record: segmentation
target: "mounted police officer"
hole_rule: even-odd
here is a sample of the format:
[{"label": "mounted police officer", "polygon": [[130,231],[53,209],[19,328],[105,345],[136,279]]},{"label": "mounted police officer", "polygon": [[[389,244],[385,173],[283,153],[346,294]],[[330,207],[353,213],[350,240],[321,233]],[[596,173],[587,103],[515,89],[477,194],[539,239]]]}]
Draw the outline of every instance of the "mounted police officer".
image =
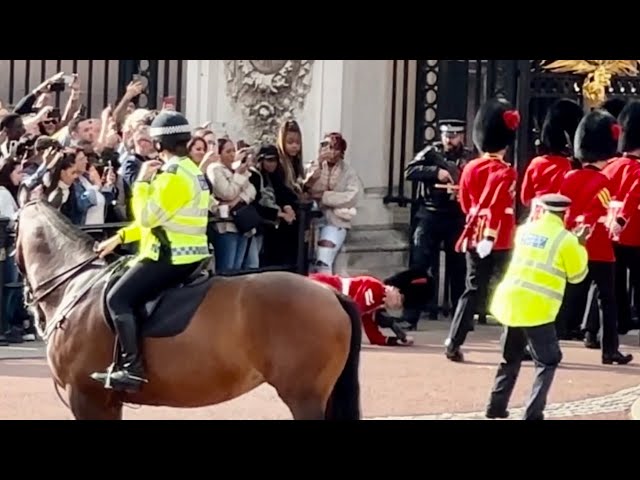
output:
[{"label": "mounted police officer", "polygon": [[150,133],[162,161],[152,160],[143,163],[139,174],[133,186],[132,201],[133,223],[99,245],[98,249],[101,258],[113,251],[118,245],[136,241],[140,242],[139,254],[132,259],[129,269],[112,288],[107,297],[107,305],[115,326],[121,352],[117,362],[104,373],[94,373],[91,377],[117,390],[137,391],[146,380],[140,351],[141,341],[135,312],[137,308],[163,291],[184,282],[200,265],[209,254],[206,232],[210,194],[207,182],[197,166],[188,156],[187,144],[191,137],[191,128],[183,115],[174,111],[162,111],[151,124]]},{"label": "mounted police officer", "polygon": [[[419,182],[418,193],[418,207],[415,218],[416,227],[413,234],[411,249],[411,269],[423,274],[429,273],[435,277],[441,245],[443,244],[446,257],[446,267],[451,287],[451,303],[454,311],[458,300],[464,290],[465,268],[465,256],[455,251],[455,245],[464,227],[465,218],[457,199],[457,186],[462,169],[466,162],[473,157],[473,152],[464,146],[465,121],[452,119],[439,121],[441,141],[433,143],[418,153],[406,169],[405,174],[408,181]],[[406,311],[404,319],[414,327],[419,322],[420,310]]]}]

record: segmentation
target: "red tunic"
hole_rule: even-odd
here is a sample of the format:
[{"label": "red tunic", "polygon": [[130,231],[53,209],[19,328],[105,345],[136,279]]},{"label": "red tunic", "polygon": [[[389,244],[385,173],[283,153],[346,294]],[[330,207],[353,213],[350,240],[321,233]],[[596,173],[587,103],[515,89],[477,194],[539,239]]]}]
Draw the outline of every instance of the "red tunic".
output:
[{"label": "red tunic", "polygon": [[537,156],[532,160],[525,171],[521,188],[521,193],[520,197],[522,204],[528,207],[533,199],[545,194],[552,193],[558,193],[566,175],[572,168],[571,161],[566,157],[551,155]]},{"label": "red tunic", "polygon": [[570,230],[581,224],[585,224],[591,226],[591,234],[586,243],[589,261],[614,262],[615,258],[612,242],[605,224],[609,205],[611,197],[608,178],[595,167],[587,166],[582,169],[570,171],[566,176],[559,193],[570,198],[572,202],[565,216],[565,226]]},{"label": "red tunic", "polygon": [[495,238],[493,250],[508,250],[513,248],[514,233],[515,229],[514,200],[517,176],[516,170],[504,161],[498,158],[484,156],[473,160],[464,167],[460,180],[459,200],[462,210],[467,216],[465,228],[455,248],[459,251],[473,250],[478,241],[487,236]]},{"label": "red tunic", "polygon": [[612,199],[623,203],[617,216],[621,218],[626,222],[619,236],[618,243],[622,245],[637,247],[640,246],[640,160],[626,157],[621,157],[610,160],[601,172],[609,178]]},{"label": "red tunic", "polygon": [[317,273],[308,275],[312,279],[335,289],[350,297],[358,306],[360,310],[362,322],[365,333],[372,345],[387,345],[388,338],[382,334],[375,321],[374,316],[376,311],[384,307],[385,291],[385,285],[379,280],[373,277],[367,276],[359,276],[351,278],[345,278],[335,275]]}]

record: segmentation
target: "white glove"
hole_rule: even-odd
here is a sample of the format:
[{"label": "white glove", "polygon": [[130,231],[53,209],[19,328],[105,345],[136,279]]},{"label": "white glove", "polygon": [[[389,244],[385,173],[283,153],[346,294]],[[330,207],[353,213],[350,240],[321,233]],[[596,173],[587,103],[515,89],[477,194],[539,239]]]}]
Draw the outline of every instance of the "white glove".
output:
[{"label": "white glove", "polygon": [[481,259],[486,257],[492,252],[493,244],[493,240],[483,239],[478,243],[476,247],[476,251],[479,256]]}]

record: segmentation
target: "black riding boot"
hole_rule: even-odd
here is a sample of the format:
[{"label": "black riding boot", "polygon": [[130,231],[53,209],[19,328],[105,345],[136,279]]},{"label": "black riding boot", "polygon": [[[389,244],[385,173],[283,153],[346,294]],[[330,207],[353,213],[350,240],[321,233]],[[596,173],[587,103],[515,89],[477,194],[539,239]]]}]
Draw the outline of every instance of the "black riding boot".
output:
[{"label": "black riding boot", "polygon": [[119,361],[115,368],[111,367],[107,372],[92,374],[92,378],[104,384],[106,388],[111,388],[115,390],[123,390],[131,392],[138,391],[142,383],[147,383],[139,349],[136,320],[134,316],[130,314],[126,314],[117,317],[114,322],[121,351]]}]

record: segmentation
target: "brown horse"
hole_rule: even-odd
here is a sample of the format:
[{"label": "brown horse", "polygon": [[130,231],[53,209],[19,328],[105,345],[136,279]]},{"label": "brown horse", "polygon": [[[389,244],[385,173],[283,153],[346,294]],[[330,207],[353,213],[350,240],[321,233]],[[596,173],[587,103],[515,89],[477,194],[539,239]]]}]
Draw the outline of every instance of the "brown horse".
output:
[{"label": "brown horse", "polygon": [[[174,332],[163,335],[143,335],[142,348],[149,381],[136,393],[122,393],[107,389],[89,377],[92,372],[103,371],[113,361],[115,337],[108,323],[104,297],[108,282],[105,272],[111,266],[95,256],[93,239],[75,227],[55,209],[43,202],[30,202],[22,208],[17,223],[16,260],[25,280],[26,299],[36,314],[36,323],[47,341],[47,358],[55,383],[67,391],[70,407],[76,419],[121,419],[123,403],[184,408],[214,405],[237,397],[265,383],[272,385],[296,419],[360,419],[359,364],[361,329],[358,309],[349,299],[302,276],[286,272],[269,272],[229,277],[213,277],[199,295],[189,296],[191,286],[181,287],[178,296],[158,307],[173,324]],[[184,303],[193,305],[190,316],[185,314]],[[173,319],[174,312],[182,312],[183,319]],[[185,326],[176,334],[175,325]]]}]

